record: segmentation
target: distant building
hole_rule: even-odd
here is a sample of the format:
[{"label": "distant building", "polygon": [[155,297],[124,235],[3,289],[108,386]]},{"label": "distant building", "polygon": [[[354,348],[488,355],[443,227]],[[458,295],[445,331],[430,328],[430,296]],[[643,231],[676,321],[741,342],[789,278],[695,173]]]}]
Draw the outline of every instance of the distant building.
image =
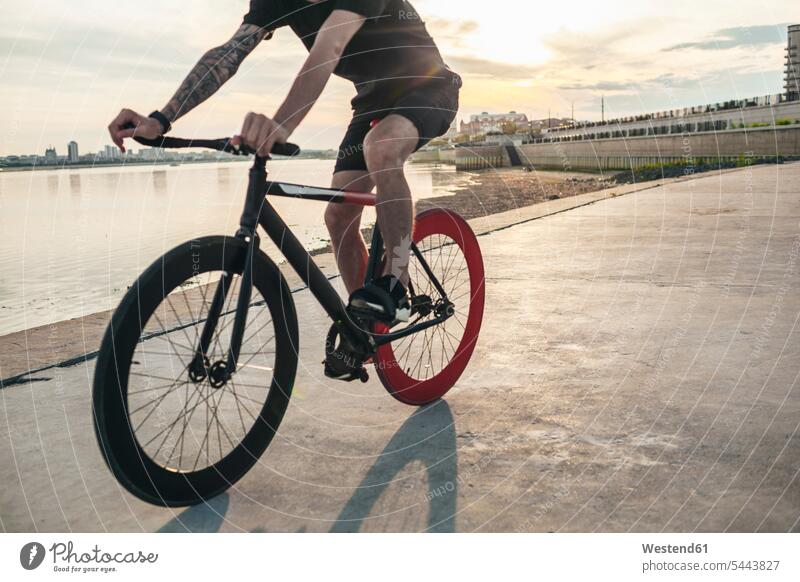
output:
[{"label": "distant building", "polygon": [[55,147],[51,146],[45,150],[45,162],[49,164],[53,164],[57,163],[58,159]]},{"label": "distant building", "polygon": [[796,100],[800,99],[800,24],[788,26],[786,65],[785,69],[784,86],[785,93],[788,100]]},{"label": "distant building", "polygon": [[562,118],[554,118],[550,117],[537,120],[532,120],[530,124],[531,133],[535,134],[548,131],[548,130],[571,127],[576,124],[572,119]]},{"label": "distant building", "polygon": [[699,132],[718,132],[728,130],[763,127],[800,123],[800,101],[790,100],[783,93],[672,110],[623,117],[604,121],[578,122],[573,125],[542,130],[542,136],[534,138],[534,143],[554,141],[567,141],[627,138],[657,135],[694,133]]},{"label": "distant building", "polygon": [[115,146],[111,145],[106,145],[103,154],[100,156],[104,159],[109,160],[121,159],[121,153],[119,149]]},{"label": "distant building", "polygon": [[460,133],[472,136],[483,135],[494,133],[515,133],[518,131],[528,131],[529,123],[527,115],[512,111],[508,113],[492,113],[484,112],[480,114],[471,115],[468,122],[462,121],[460,125]]},{"label": "distant building", "polygon": [[78,144],[74,141],[69,141],[67,148],[68,153],[67,155],[67,159],[69,163],[79,163],[79,155]]},{"label": "distant building", "polygon": [[456,136],[459,132],[457,119],[454,119],[450,127],[443,137],[447,139],[450,139]]},{"label": "distant building", "polygon": [[628,138],[658,135],[709,132],[792,125],[800,123],[800,24],[789,26],[784,77],[784,93],[767,95],[658,112],[627,116],[614,119],[588,122],[573,122],[550,126],[542,129],[542,135],[534,137],[533,143]]},{"label": "distant building", "polygon": [[166,151],[161,148],[152,148],[140,149],[140,159],[150,161],[155,161],[164,160],[166,157]]}]

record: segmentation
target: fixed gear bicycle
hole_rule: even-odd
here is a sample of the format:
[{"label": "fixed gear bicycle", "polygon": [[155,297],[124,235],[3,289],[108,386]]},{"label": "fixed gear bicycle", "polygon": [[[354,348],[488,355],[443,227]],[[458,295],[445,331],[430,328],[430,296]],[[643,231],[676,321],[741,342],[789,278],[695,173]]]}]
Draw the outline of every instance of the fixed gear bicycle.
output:
[{"label": "fixed gear bicycle", "polygon": [[[159,506],[188,506],[219,495],[243,477],[267,449],[288,407],[298,363],[298,324],[292,292],[276,264],[260,248],[259,224],[333,321],[325,343],[325,373],[338,379],[367,381],[370,364],[389,393],[399,401],[416,406],[432,403],[446,394],[464,372],[476,345],[483,316],[485,290],[483,261],[478,241],[466,221],[452,211],[436,208],[417,215],[412,238],[408,292],[411,305],[410,321],[394,327],[348,310],[337,292],[269,202],[270,196],[375,206],[376,195],[268,181],[267,158],[256,156],[249,172],[249,182],[240,227],[234,236],[208,236],[183,243],[156,260],[131,286],[113,315],[99,349],[93,389],[94,428],[104,459],[118,481],[135,496]],[[241,155],[253,154],[249,147],[233,147],[228,139],[189,140],[167,137],[153,140],[134,138],[142,144],[157,147],[204,147]],[[385,252],[377,223],[373,232],[365,283],[380,277]],[[273,155],[298,155],[300,149],[291,144],[275,144]]]}]

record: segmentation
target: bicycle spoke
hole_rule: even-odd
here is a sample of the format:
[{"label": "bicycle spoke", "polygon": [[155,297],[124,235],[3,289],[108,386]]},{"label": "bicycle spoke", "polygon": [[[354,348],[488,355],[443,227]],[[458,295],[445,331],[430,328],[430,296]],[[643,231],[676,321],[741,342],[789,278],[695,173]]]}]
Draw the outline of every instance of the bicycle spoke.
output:
[{"label": "bicycle spoke", "polygon": [[[130,373],[131,385],[128,394],[131,404],[128,415],[131,426],[147,456],[166,468],[193,472],[215,464],[235,450],[259,420],[268,395],[274,373],[277,341],[269,306],[261,297],[254,297],[246,323],[240,358],[238,380],[231,379],[226,386],[216,389],[211,387],[207,378],[195,383],[188,377],[189,365],[199,345],[204,322],[208,321],[212,293],[216,288],[212,281],[202,285],[196,278],[191,289],[180,289],[164,295],[161,304],[151,313],[152,323],[149,330],[140,327],[141,335],[132,359],[147,364]],[[227,344],[236,316],[236,304],[241,292],[241,276],[232,274],[234,278],[223,300],[218,321],[205,357],[211,362],[227,357]],[[162,344],[152,345],[146,342],[150,339],[161,339]],[[208,273],[208,281],[216,280],[214,274]]]},{"label": "bicycle spoke", "polygon": [[167,295],[166,299],[176,318],[181,331],[189,344],[189,345],[193,344],[191,339],[186,331],[186,327],[183,323],[178,313],[173,304],[169,295]]},{"label": "bicycle spoke", "polygon": [[[216,424],[218,443],[220,458],[221,459],[223,458],[222,443],[222,438],[220,430],[220,423],[217,415],[219,404],[222,398],[221,393],[219,400],[215,403],[212,416]],[[213,396],[212,399],[213,402]]]},{"label": "bicycle spoke", "polygon": [[[174,341],[169,337],[169,333],[165,331],[165,333],[153,336],[146,339],[159,339],[166,342],[170,344],[174,351],[174,346],[180,347],[190,353],[194,350],[189,347]],[[180,358],[176,349],[173,353]]]},{"label": "bicycle spoke", "polygon": [[261,406],[263,406],[263,402],[262,402],[251,397],[240,394],[237,394],[237,397],[241,399],[248,400],[252,402]]},{"label": "bicycle spoke", "polygon": [[144,393],[150,392],[161,389],[168,388],[174,386],[174,381],[173,383],[155,387],[134,391],[128,391],[128,396]]},{"label": "bicycle spoke", "polygon": [[158,401],[158,402],[162,401],[167,396],[176,388],[180,387],[184,384],[189,382],[189,380],[186,380],[180,384],[177,384],[178,380],[174,380],[172,385],[168,386],[168,391],[156,398],[149,401],[145,404],[128,413],[130,416],[154,402]]},{"label": "bicycle spoke", "polygon": [[181,457],[179,463],[182,458],[183,446],[185,442],[185,432],[191,420],[194,415],[194,411],[200,406],[200,404],[206,403],[213,393],[211,388],[212,387],[208,386],[209,392],[202,399],[198,398],[198,400],[189,412],[184,427],[182,434],[181,449]]},{"label": "bicycle spoke", "polygon": [[[169,431],[163,440],[158,450],[154,453],[153,458],[157,458],[158,454],[163,447],[172,431],[182,418],[184,422],[181,434],[184,434],[186,429],[186,411],[189,402],[195,395],[199,393],[199,385],[196,385],[191,396],[188,395],[188,386],[186,391],[187,395],[184,402],[183,410],[183,414],[177,417],[169,427]],[[173,456],[178,443],[177,439],[168,458],[165,463],[169,463]],[[148,443],[142,447],[145,448],[150,444]],[[152,442],[158,435],[151,440]]]},{"label": "bicycle spoke", "polygon": [[143,350],[139,352],[136,353],[138,353],[151,356],[159,356],[174,357],[179,355],[173,352],[159,352],[147,351]]},{"label": "bicycle spoke", "polygon": [[[416,243],[419,256],[412,253],[409,269],[409,290],[413,289],[413,297],[427,296],[437,307],[445,297],[455,306],[454,314],[443,322],[392,343],[393,358],[406,375],[422,383],[436,376],[446,368],[458,353],[459,346],[466,329],[471,294],[469,268],[463,248],[459,242],[462,237],[453,238],[443,233],[435,233]],[[408,323],[402,329],[410,329],[436,315],[433,311],[429,315]],[[426,263],[429,271],[424,270],[422,260]],[[439,288],[444,292],[444,296],[440,293]],[[433,283],[438,280],[438,287]]]},{"label": "bicycle spoke", "polygon": [[[253,414],[250,410],[246,405],[242,403],[241,406],[250,416],[254,421],[257,420],[257,416]],[[235,399],[239,402],[239,399],[243,397],[242,396],[237,394],[234,390],[232,393],[233,394]]]},{"label": "bicycle spoke", "polygon": [[160,327],[164,333],[153,337],[167,341],[170,345],[171,349],[176,352],[176,355],[184,367],[186,364],[178,354],[175,348],[175,344],[191,353],[192,352],[192,348],[185,346],[173,341],[171,337],[170,338],[170,333],[161,321],[156,310],[153,314]]},{"label": "bicycle spoke", "polygon": [[417,362],[413,369],[412,377],[419,378],[418,371],[420,370],[423,357],[425,356],[426,350],[428,343],[428,330],[424,330],[424,336],[423,343],[419,358],[418,357]]},{"label": "bicycle spoke", "polygon": [[452,264],[457,256],[459,256],[458,247],[453,246],[448,251],[448,256],[447,260],[446,265],[443,270],[442,278],[439,281],[443,288],[445,287],[445,283],[447,280]]},{"label": "bicycle spoke", "polygon": [[[399,362],[404,361],[405,356],[409,353],[411,348],[415,343],[415,339],[418,334],[413,335],[415,336],[408,336],[411,340],[403,353],[400,357],[396,357],[395,359]],[[404,364],[402,367],[405,368]]]},{"label": "bicycle spoke", "polygon": [[131,376],[149,378],[175,383],[178,380],[174,378],[170,378],[137,372],[130,372],[129,375]]},{"label": "bicycle spoke", "polygon": [[[150,411],[134,430],[134,432],[138,431],[149,418],[158,407],[158,405],[171,393],[171,389],[170,391],[164,393],[160,398],[156,399],[156,406],[151,409]],[[155,401],[151,401],[132,412],[129,412],[129,417],[139,410],[153,403]],[[188,379],[183,383],[188,383],[189,381]]]},{"label": "bicycle spoke", "polygon": [[257,351],[244,362],[241,366],[244,367],[248,365],[253,359],[259,355],[263,355],[265,353],[261,351],[276,338],[272,335],[261,347],[258,351]]},{"label": "bicycle spoke", "polygon": [[466,291],[465,291],[461,294],[455,298],[449,298],[452,303],[455,303],[462,298],[467,296],[471,296],[471,289],[470,289]]},{"label": "bicycle spoke", "polygon": [[237,410],[240,420],[242,426],[243,434],[247,435],[247,430],[244,421],[241,410],[241,406],[238,397],[236,393],[236,386],[232,378],[231,383],[232,394],[234,395],[234,400],[236,404]]},{"label": "bicycle spoke", "polygon": [[[180,420],[181,416],[178,416],[173,422],[151,438],[151,440],[144,444],[142,448],[145,448],[155,440],[159,436],[169,429],[169,431],[159,447],[156,451],[153,456],[156,457],[174,428],[177,424],[178,420]],[[198,391],[198,387],[194,386],[194,391],[191,397],[186,398],[184,405],[184,414],[189,401],[194,395]],[[186,387],[188,394],[188,383]]]}]

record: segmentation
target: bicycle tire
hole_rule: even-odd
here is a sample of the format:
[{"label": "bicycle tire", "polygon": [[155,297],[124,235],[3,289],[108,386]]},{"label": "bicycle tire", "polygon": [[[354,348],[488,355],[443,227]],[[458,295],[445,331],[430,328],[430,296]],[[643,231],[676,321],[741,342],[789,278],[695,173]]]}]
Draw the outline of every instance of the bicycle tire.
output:
[{"label": "bicycle tire", "polygon": [[[381,346],[377,351],[375,362],[376,373],[387,390],[392,396],[403,403],[415,406],[426,405],[443,397],[457,382],[467,367],[478,340],[484,309],[485,295],[484,265],[478,240],[467,222],[457,214],[449,210],[436,208],[426,211],[417,216],[412,239],[424,256],[426,246],[425,241],[430,239],[432,243],[429,248],[449,253],[446,258],[436,257],[425,260],[448,292],[447,281],[443,281],[454,267],[455,247],[462,254],[468,275],[469,292],[455,286],[456,296],[451,297],[466,318],[456,347],[450,333],[444,327],[451,321],[405,339]],[[398,355],[402,356],[402,349],[408,352],[411,348],[404,347],[408,341],[414,342],[421,337],[428,346],[429,365],[424,366],[427,375],[421,378],[423,367],[418,364],[416,368],[398,360]],[[433,340],[439,332],[443,345],[441,351],[442,368],[428,376],[428,368],[433,367]],[[417,261],[412,254],[410,268],[411,282],[417,294],[426,283],[414,276]],[[379,323],[374,330],[379,334],[388,333],[389,327]],[[446,364],[444,358],[448,351],[452,351]],[[464,299],[468,300],[467,309],[463,309]],[[466,281],[454,283],[463,287]],[[425,356],[425,343],[420,351]],[[458,323],[460,318],[450,318]]]},{"label": "bicycle tire", "polygon": [[155,261],[130,288],[114,313],[104,336],[98,356],[93,388],[93,410],[96,436],[107,465],[120,484],[138,498],[156,505],[174,507],[193,505],[222,493],[244,476],[258,460],[270,444],[287,408],[296,374],[298,355],[298,326],[293,298],[285,280],[277,266],[262,251],[255,252],[253,258],[253,301],[259,293],[274,324],[275,364],[267,395],[260,410],[253,414],[253,423],[236,447],[214,464],[195,471],[184,471],[162,466],[149,457],[139,441],[130,417],[128,388],[133,356],[139,346],[150,340],[141,334],[162,302],[171,297],[186,296],[183,285],[196,275],[220,271],[242,275],[248,244],[237,238],[215,236],[202,238],[182,244]]}]

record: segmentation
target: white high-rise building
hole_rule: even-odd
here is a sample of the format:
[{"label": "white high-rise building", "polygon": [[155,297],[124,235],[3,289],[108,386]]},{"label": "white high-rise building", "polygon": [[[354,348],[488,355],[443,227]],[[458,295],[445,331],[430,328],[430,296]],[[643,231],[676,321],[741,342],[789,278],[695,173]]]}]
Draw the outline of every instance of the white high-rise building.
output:
[{"label": "white high-rise building", "polygon": [[102,154],[103,159],[110,160],[115,160],[121,158],[121,152],[116,146],[112,145],[106,145],[104,149],[103,156]]},{"label": "white high-rise building", "polygon": [[78,163],[79,159],[79,155],[78,144],[74,141],[69,141],[67,148],[68,153],[67,158],[69,163]]}]

